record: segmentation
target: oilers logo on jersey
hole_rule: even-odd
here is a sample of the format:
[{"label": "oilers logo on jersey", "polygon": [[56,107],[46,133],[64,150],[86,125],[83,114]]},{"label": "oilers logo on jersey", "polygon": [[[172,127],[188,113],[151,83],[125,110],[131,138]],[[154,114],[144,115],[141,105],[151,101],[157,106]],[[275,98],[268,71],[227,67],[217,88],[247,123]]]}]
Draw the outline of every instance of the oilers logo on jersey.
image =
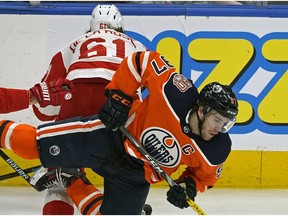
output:
[{"label": "oilers logo on jersey", "polygon": [[166,167],[175,167],[179,162],[181,158],[181,150],[179,146],[178,142],[172,134],[162,128],[147,128],[143,133],[141,140],[144,147],[147,151],[154,159],[158,161],[159,164]]}]

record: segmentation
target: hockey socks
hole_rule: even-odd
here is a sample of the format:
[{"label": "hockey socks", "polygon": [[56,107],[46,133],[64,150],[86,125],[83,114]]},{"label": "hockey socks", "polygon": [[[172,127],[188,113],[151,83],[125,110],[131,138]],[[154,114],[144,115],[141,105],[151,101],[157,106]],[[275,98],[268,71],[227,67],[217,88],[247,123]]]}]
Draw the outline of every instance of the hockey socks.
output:
[{"label": "hockey socks", "polygon": [[5,120],[1,120],[3,121],[0,121],[0,147],[2,148],[11,150],[16,154],[21,157],[25,159],[37,159],[39,158],[37,145],[36,138],[36,128],[32,126],[25,124],[18,124],[12,121]]},{"label": "hockey socks", "polygon": [[99,210],[102,203],[103,197],[103,193],[98,190],[91,184],[88,184],[84,182],[81,178],[77,178],[67,189],[67,193],[71,198],[78,209],[81,213],[83,215],[93,215],[100,214]]},{"label": "hockey socks", "polygon": [[74,205],[71,199],[67,196],[66,191],[65,189],[61,188],[56,188],[58,189],[52,188],[54,189],[49,189],[46,191],[45,198],[45,203],[42,211],[43,215],[73,215],[74,213]]}]

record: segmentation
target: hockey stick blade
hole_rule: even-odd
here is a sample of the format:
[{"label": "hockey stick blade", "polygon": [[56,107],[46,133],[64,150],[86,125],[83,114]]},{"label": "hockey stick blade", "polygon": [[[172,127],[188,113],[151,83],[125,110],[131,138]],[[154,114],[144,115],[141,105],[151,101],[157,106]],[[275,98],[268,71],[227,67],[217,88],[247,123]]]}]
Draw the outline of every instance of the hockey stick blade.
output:
[{"label": "hockey stick blade", "polygon": [[[120,131],[126,136],[137,149],[147,160],[150,164],[165,181],[171,186],[177,185],[176,184],[170,176],[162,169],[158,163],[146,150],[136,139],[135,137],[130,134],[124,126],[120,126],[122,127],[119,127]],[[188,198],[187,197],[187,202],[192,209],[199,215],[206,215],[206,214],[192,199]]]}]

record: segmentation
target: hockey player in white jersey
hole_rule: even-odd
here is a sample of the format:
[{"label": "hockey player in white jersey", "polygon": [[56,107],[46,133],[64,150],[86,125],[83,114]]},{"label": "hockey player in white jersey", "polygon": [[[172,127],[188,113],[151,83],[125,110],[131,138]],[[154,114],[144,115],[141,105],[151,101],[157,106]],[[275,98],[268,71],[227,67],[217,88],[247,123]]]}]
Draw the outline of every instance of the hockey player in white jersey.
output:
[{"label": "hockey player in white jersey", "polygon": [[[33,104],[33,109],[36,116],[42,121],[61,120],[78,116],[86,116],[97,114],[99,110],[106,100],[104,93],[104,89],[109,82],[123,59],[134,52],[147,50],[144,45],[124,34],[124,24],[122,16],[116,5],[111,5],[100,5],[96,6],[92,13],[90,20],[90,30],[86,33],[69,44],[54,55],[48,68],[47,72],[41,80],[42,84],[37,84],[29,90],[5,89],[0,87],[0,98],[7,109],[1,110],[0,106],[0,112],[5,113],[28,108],[29,104]],[[74,181],[69,190],[70,196],[73,195],[75,204],[82,214],[97,214],[97,207],[103,202],[97,198],[101,195],[95,187],[80,180]],[[56,215],[63,214],[68,215],[74,213],[74,206],[72,201],[66,193],[61,187],[48,188],[45,198],[45,202],[42,213],[45,215],[51,214]],[[69,87],[69,97],[67,97],[67,89],[56,93],[52,91],[55,86],[63,88],[63,84]],[[48,94],[50,94],[52,100],[44,100],[43,85],[48,86]],[[24,99],[21,101],[15,99],[20,97]],[[6,97],[1,97],[2,93]]]}]

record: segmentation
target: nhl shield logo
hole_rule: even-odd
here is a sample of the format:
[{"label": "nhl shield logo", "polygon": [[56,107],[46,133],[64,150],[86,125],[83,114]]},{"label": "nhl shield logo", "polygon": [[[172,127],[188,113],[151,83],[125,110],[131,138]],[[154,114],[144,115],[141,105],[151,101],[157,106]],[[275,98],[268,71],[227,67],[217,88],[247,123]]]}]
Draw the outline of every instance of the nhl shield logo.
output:
[{"label": "nhl shield logo", "polygon": [[51,146],[49,149],[49,153],[54,156],[56,156],[60,154],[60,150],[59,146],[55,145]]}]

